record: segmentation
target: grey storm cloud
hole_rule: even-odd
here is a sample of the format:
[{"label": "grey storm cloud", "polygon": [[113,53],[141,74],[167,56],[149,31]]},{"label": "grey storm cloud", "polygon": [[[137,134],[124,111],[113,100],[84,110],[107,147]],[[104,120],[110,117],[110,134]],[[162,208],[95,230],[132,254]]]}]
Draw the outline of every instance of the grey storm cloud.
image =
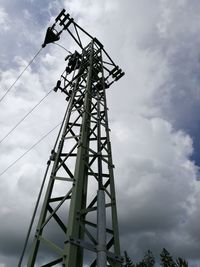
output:
[{"label": "grey storm cloud", "polygon": [[[168,1],[164,0],[90,1],[33,1],[15,1],[11,3],[7,1],[0,1],[0,33],[1,37],[0,50],[0,85],[2,94],[9,86],[40,48],[46,29],[53,19],[63,7],[85,28],[103,42],[111,57],[126,71],[126,76],[113,86],[108,92],[109,117],[114,161],[120,235],[122,250],[127,250],[134,259],[139,260],[147,249],[151,249],[157,258],[162,247],[166,247],[173,255],[185,257],[191,264],[200,264],[199,248],[200,242],[200,233],[199,224],[200,214],[199,201],[200,185],[197,180],[199,168],[191,158],[197,150],[193,139],[198,135],[199,107],[199,93],[200,23],[198,11],[200,4],[197,0],[186,0]],[[19,162],[0,177],[0,266],[16,267],[48,158],[56,136],[57,130]],[[42,51],[35,61],[0,105],[1,138],[53,87],[65,67],[64,58],[67,52],[51,44]],[[65,102],[62,95],[52,92],[49,96],[0,146],[0,172],[35,143],[42,136],[61,121],[65,108]],[[76,47],[67,36],[60,42],[68,49],[73,51]],[[57,233],[52,230],[52,236]]]}]

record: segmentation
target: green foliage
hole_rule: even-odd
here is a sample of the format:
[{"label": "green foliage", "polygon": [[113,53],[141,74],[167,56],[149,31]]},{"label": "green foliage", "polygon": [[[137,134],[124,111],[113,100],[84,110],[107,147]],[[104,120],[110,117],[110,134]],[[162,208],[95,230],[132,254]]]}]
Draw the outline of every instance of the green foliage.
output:
[{"label": "green foliage", "polygon": [[124,251],[124,253],[125,265],[123,266],[128,267],[135,267],[135,266],[132,261],[129,257],[126,251]]},{"label": "green foliage", "polygon": [[176,261],[176,263],[177,267],[188,267],[188,262],[185,260],[181,258],[178,258]]},{"label": "green foliage", "polygon": [[172,257],[168,251],[164,248],[163,249],[160,255],[161,265],[161,266],[166,267],[176,267],[176,265]]},{"label": "green foliage", "polygon": [[135,267],[147,267],[146,263],[142,260],[142,261],[136,264]]},{"label": "green foliage", "polygon": [[125,260],[125,265],[123,266],[128,267],[154,267],[155,263],[155,259],[152,252],[149,249],[144,256],[143,260],[139,262],[134,264],[128,255],[126,251],[124,252],[125,256],[124,258]]},{"label": "green foliage", "polygon": [[[139,262],[138,263],[134,263],[128,255],[126,251],[124,253],[124,267],[154,267],[155,265],[155,258],[153,254],[149,249],[145,254],[143,259]],[[175,260],[173,258],[168,251],[164,248],[160,254],[160,262],[162,267],[188,267],[188,262],[180,257]]]},{"label": "green foliage", "polygon": [[155,264],[155,259],[152,252],[149,250],[148,250],[145,255],[143,261],[146,267],[153,267]]}]

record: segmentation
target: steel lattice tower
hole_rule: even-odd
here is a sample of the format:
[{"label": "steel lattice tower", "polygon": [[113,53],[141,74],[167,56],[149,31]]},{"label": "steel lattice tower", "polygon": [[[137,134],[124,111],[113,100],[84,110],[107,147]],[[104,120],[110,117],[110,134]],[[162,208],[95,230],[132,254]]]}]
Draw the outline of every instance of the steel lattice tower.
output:
[{"label": "steel lattice tower", "polygon": [[[45,251],[47,258],[42,259],[42,266],[82,267],[85,262],[90,266],[113,266],[117,267],[122,266],[122,258],[120,254],[120,250],[113,169],[113,165],[108,120],[106,97],[106,89],[115,81],[121,78],[125,74],[115,64],[104,49],[103,45],[84,30],[63,10],[56,19],[52,27],[48,28],[46,37],[43,47],[48,43],[58,40],[62,32],[66,30],[73,38],[81,49],[80,54],[76,51],[66,59],[69,63],[57,84],[54,90],[63,92],[66,96],[66,100],[69,101],[62,125],[57,139],[59,144],[52,150],[48,166],[52,163],[52,167],[33,243],[28,261],[27,267],[37,266],[38,258],[41,262],[41,250]],[[89,42],[84,48],[81,39],[81,33],[89,38]],[[58,32],[57,27],[62,28]]]}]

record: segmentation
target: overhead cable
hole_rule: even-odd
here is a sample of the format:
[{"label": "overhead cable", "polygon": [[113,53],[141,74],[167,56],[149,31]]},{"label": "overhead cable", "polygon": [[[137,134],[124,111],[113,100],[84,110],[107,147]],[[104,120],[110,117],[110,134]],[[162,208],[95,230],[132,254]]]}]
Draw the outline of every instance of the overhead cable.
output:
[{"label": "overhead cable", "polygon": [[19,157],[8,166],[5,170],[0,173],[0,177],[1,176],[5,173],[12,167],[21,159],[35,147],[43,140],[52,132],[60,125],[62,124],[60,123],[59,123],[41,138],[33,145]]},{"label": "overhead cable", "polygon": [[[32,113],[39,105],[40,105],[45,98],[49,96],[49,94],[55,89],[51,89],[34,107],[19,121],[18,122],[0,141],[0,145],[16,128]],[[61,76],[62,78],[62,76],[65,71],[64,70]]]},{"label": "overhead cable", "polygon": [[36,105],[19,121],[4,137],[0,140],[0,145],[15,129],[32,113],[41,103],[53,90],[52,88]]},{"label": "overhead cable", "polygon": [[63,46],[57,43],[53,42],[52,44],[54,44],[60,47],[66,51],[70,54],[71,54],[73,53],[68,50]]},{"label": "overhead cable", "polygon": [[27,69],[32,63],[41,51],[43,49],[41,48],[35,55],[28,64],[19,75],[16,79],[6,91],[2,97],[0,98],[0,102],[2,101],[13,87],[16,83],[21,77]]},{"label": "overhead cable", "polygon": [[[34,208],[33,215],[31,219],[31,220],[26,237],[24,245],[22,251],[22,253],[19,260],[18,267],[22,267],[21,266],[24,256],[28,243],[28,242],[31,232],[35,218],[38,208],[41,197],[46,180],[47,175],[49,170],[50,165],[50,161],[47,162],[47,167],[43,178],[41,186],[36,203]],[[55,142],[53,150],[55,150],[56,147],[58,143],[59,137],[63,128],[65,120],[66,119],[69,108],[69,106],[68,106],[64,115],[58,135]]]}]

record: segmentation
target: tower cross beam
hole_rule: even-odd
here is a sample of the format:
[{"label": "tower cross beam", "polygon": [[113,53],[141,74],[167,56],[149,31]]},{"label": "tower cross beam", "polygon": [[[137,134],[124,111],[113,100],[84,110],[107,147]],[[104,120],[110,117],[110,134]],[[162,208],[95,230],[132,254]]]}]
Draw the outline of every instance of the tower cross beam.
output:
[{"label": "tower cross beam", "polygon": [[[60,35],[65,31],[67,31],[72,38],[76,43],[81,50],[89,43],[92,41],[96,50],[95,52],[98,53],[98,49],[100,49],[102,54],[103,62],[102,68],[103,67],[105,71],[105,80],[107,80],[107,84],[108,88],[113,82],[118,80],[125,74],[114,62],[104,48],[104,47],[100,41],[95,37],[94,37],[85,30],[75,22],[73,18],[70,18],[70,16],[66,11],[64,8],[60,13],[55,20],[55,22],[52,26],[48,28],[45,40],[42,46],[43,47],[44,47],[49,43],[60,40]],[[112,80],[108,82],[109,77]],[[97,57],[97,63],[99,62]],[[84,40],[84,45],[83,43]]]}]

